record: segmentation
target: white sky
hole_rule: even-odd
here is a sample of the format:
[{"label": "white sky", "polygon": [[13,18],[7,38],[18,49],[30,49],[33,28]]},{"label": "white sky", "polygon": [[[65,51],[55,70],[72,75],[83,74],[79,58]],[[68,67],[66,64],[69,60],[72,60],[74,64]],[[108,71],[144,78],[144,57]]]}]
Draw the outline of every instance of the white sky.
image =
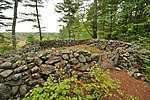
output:
[{"label": "white sky", "polygon": [[[47,27],[43,30],[46,30],[43,32],[59,32],[59,29],[62,27],[58,26],[62,23],[58,22],[57,21],[61,15],[57,13],[54,11],[55,7],[56,4],[63,1],[64,0],[49,0],[49,2],[45,4],[45,7],[43,8],[38,9],[40,10],[41,18],[42,19],[41,22],[42,26],[41,24],[42,27]],[[33,29],[32,24],[33,26],[33,24],[29,22],[26,22],[22,23],[17,23],[16,26],[16,32],[34,32],[38,31],[37,29]],[[20,6],[22,5],[19,5],[18,8],[18,12],[22,12],[23,11],[28,12],[26,11],[30,9],[23,9],[25,8]],[[12,16],[13,12],[13,10],[5,12],[7,14],[5,15]]]}]

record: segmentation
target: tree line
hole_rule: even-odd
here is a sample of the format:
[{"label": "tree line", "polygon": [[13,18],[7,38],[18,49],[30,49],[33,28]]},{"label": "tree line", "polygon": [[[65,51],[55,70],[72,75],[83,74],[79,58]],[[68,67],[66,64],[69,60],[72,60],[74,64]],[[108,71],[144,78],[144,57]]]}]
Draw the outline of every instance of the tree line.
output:
[{"label": "tree line", "polygon": [[[61,14],[62,15],[58,21],[63,22],[62,29],[60,29],[60,34],[64,37],[71,39],[77,37],[78,37],[82,34],[87,34],[93,38],[105,38],[109,40],[110,39],[123,39],[127,41],[139,39],[139,37],[150,37],[150,1],[148,0],[62,0],[62,2],[58,3],[55,7],[56,12]],[[0,0],[0,26],[7,26],[12,25],[12,40],[14,48],[16,47],[15,28],[17,22],[16,20],[16,19],[20,20],[18,22],[24,22],[26,21],[35,22],[39,24],[33,26],[39,29],[40,39],[41,41],[42,39],[42,35],[41,30],[42,28],[40,22],[40,16],[38,8],[43,6],[44,8],[43,3],[49,1],[47,0]],[[25,12],[19,13],[24,16],[24,18],[18,19],[17,15],[18,3],[21,3],[23,6],[28,7],[35,9],[36,12]],[[12,18],[3,15],[3,12],[8,9],[14,9],[14,14]],[[2,22],[3,19],[8,20],[13,20],[13,23],[10,23]]]}]

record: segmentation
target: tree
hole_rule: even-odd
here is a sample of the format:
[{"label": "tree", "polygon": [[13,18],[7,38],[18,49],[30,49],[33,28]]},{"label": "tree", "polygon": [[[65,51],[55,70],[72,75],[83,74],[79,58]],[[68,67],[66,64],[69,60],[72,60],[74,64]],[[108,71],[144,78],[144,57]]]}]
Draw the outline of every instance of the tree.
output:
[{"label": "tree", "polygon": [[[41,0],[26,0],[23,2],[23,6],[33,9],[34,8],[36,12],[24,12],[22,13],[21,11],[21,15],[25,16],[23,17],[25,18],[20,18],[22,19],[18,22],[31,22],[35,23],[36,21],[37,25],[33,25],[34,28],[38,28],[39,32],[40,40],[42,40],[42,31],[41,33],[42,29],[43,28],[45,27],[41,27],[40,19],[41,15],[39,13],[39,9],[37,8],[41,7],[45,7],[43,5],[43,1]],[[45,0],[47,1],[49,0]]]},{"label": "tree", "polygon": [[97,12],[98,10],[97,7],[98,9],[97,4],[97,0],[94,0],[94,9],[93,22],[92,21],[93,25],[93,28],[92,26],[93,32],[92,38],[95,38],[93,39],[97,38]]},{"label": "tree", "polygon": [[10,9],[14,8],[12,6],[12,2],[4,0],[0,0],[0,28],[5,27],[11,26],[11,22],[9,22],[13,19],[11,17],[7,16],[4,14],[3,15],[4,11],[5,11],[9,9]]},{"label": "tree", "polygon": [[74,0],[64,0],[63,3],[58,3],[56,6],[55,11],[58,13],[60,13],[64,16],[62,17],[57,21],[61,22],[66,23],[66,26],[68,30],[68,34],[69,40],[71,38],[73,34],[71,34],[72,32],[73,25],[75,21],[76,19],[77,21],[77,16],[74,15],[76,14],[78,10],[80,5],[79,2],[80,1]]},{"label": "tree", "polygon": [[18,4],[19,0],[14,0],[14,12],[13,17],[12,30],[12,39],[13,49],[16,49],[16,32],[15,34],[16,30],[15,32],[16,27],[17,13],[18,8]]}]

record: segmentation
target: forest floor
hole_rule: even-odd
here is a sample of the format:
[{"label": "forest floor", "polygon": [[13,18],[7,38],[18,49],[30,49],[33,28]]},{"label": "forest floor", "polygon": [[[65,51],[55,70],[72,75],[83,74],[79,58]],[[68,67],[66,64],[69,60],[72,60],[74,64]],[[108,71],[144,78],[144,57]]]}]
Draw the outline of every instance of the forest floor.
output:
[{"label": "forest floor", "polygon": [[[128,94],[134,96],[139,100],[150,100],[150,84],[140,80],[138,80],[133,77],[128,76],[127,71],[123,70],[118,71],[114,69],[116,68],[115,67],[111,65],[111,64],[106,61],[104,61],[102,62],[104,67],[108,69],[110,69],[110,77],[114,79],[116,79],[120,81],[121,89],[122,90],[123,90],[125,94]],[[82,49],[87,50],[91,52],[95,52],[101,54],[107,54],[108,52],[100,50],[96,48],[90,47],[86,45],[81,45],[77,46],[63,47],[66,49],[74,48],[75,49]],[[119,97],[118,98],[116,94],[115,96],[115,92],[110,100],[120,100]],[[60,48],[55,48],[58,49],[62,49],[62,47]],[[122,98],[121,100],[126,100]]]}]

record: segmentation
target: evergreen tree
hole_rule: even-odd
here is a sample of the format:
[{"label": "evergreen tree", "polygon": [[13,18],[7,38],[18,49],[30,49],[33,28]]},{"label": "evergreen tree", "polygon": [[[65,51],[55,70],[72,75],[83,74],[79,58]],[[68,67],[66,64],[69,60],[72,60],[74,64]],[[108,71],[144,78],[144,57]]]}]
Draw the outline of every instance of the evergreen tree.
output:
[{"label": "evergreen tree", "polygon": [[70,40],[72,33],[71,35],[72,32],[72,30],[73,26],[72,28],[73,24],[77,21],[77,16],[74,15],[76,14],[78,10],[80,5],[79,6],[79,1],[75,0],[65,0],[61,3],[58,3],[56,6],[55,12],[56,11],[58,13],[60,13],[64,16],[60,18],[59,22],[67,23],[66,24],[66,26],[68,30],[68,36]]}]

